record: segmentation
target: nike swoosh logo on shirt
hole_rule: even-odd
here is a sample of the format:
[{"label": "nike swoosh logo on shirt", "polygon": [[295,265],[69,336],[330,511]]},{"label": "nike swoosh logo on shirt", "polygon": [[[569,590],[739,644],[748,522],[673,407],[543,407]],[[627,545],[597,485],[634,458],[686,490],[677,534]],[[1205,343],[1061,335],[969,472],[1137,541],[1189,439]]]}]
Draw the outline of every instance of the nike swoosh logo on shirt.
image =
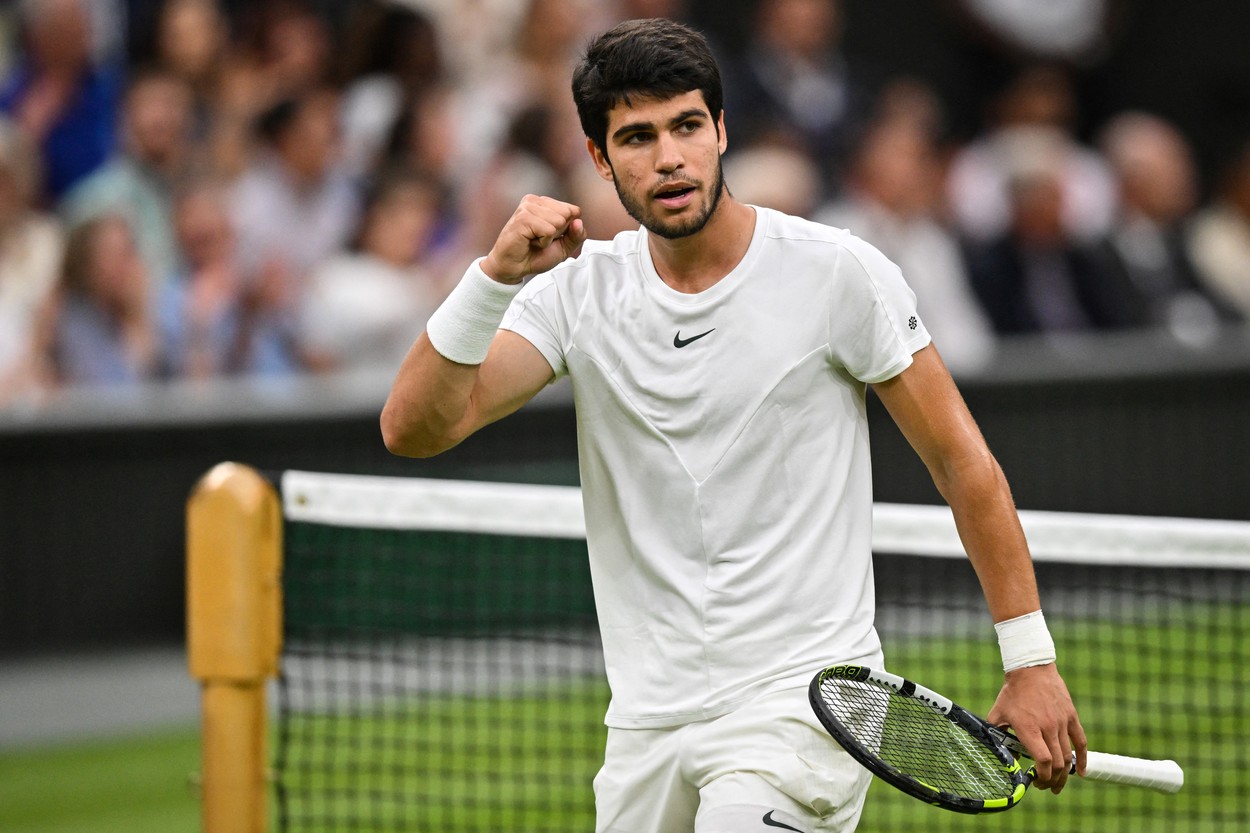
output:
[{"label": "nike swoosh logo on shirt", "polygon": [[673,343],[674,347],[678,348],[682,348],[695,341],[706,336],[715,330],[715,327],[707,331],[685,339],[680,338],[680,331],[678,331],[674,338]]},{"label": "nike swoosh logo on shirt", "polygon": [[770,811],[763,816],[763,823],[767,826],[794,831],[797,833],[803,833],[803,832],[787,824],[773,819],[772,816],[774,811]]}]

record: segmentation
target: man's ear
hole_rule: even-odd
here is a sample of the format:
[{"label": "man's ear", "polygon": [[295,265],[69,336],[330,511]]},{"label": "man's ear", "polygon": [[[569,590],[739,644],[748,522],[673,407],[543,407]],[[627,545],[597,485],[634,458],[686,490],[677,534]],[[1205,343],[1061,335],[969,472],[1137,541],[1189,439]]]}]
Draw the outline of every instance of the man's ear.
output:
[{"label": "man's ear", "polygon": [[722,109],[717,119],[718,133],[718,143],[722,155],[727,151],[728,142],[724,119],[724,110]]},{"label": "man's ear", "polygon": [[586,138],[587,148],[598,173],[605,181],[611,182],[615,181],[614,173],[611,164],[603,150],[591,139]]}]

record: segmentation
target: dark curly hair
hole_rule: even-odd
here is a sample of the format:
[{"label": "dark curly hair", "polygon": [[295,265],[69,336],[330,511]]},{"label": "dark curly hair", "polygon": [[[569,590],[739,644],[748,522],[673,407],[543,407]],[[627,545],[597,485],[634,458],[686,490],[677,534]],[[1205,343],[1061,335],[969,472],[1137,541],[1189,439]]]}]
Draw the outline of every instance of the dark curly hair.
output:
[{"label": "dark curly hair", "polygon": [[606,153],[608,112],[620,102],[630,103],[630,96],[666,99],[696,90],[700,91],[714,122],[718,122],[723,106],[723,90],[720,72],[707,42],[701,33],[686,25],[666,18],[627,20],[595,38],[589,45],[572,78],[572,92],[584,134]]}]

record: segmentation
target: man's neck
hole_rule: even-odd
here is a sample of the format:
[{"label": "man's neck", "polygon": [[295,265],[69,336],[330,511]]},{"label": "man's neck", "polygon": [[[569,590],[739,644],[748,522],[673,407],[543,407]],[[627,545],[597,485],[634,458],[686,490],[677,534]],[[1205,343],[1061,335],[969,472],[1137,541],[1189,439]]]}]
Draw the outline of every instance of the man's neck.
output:
[{"label": "man's neck", "polygon": [[714,285],[731,272],[746,254],[752,238],[756,221],[755,210],[726,193],[708,223],[696,234],[672,240],[653,234],[648,235],[649,250],[657,273],[667,285],[679,292],[693,294],[704,291]]}]

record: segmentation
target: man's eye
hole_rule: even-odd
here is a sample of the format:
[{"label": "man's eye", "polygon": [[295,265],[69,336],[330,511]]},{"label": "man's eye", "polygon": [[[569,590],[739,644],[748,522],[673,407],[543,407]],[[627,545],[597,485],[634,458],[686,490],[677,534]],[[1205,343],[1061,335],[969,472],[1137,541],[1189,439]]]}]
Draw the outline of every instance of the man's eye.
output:
[{"label": "man's eye", "polygon": [[627,144],[639,144],[649,140],[649,135],[644,133],[636,133],[629,136],[625,140]]}]

